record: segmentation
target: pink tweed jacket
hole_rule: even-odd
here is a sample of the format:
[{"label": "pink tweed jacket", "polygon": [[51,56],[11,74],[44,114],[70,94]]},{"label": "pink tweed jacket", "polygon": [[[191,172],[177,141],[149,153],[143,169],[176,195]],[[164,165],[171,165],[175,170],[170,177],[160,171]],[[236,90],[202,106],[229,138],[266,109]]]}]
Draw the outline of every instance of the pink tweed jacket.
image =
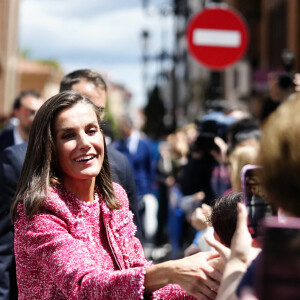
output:
[{"label": "pink tweed jacket", "polygon": [[[144,276],[146,268],[152,264],[146,261],[141,244],[135,236],[136,228],[132,220],[133,215],[129,210],[127,195],[121,186],[114,184],[115,194],[121,205],[121,209],[110,211],[98,189],[95,194],[95,201],[91,203],[84,203],[62,187],[55,189],[51,188],[45,202],[43,211],[35,215],[29,221],[25,216],[22,203],[18,207],[18,217],[15,222],[15,254],[17,269],[17,277],[19,292],[19,299],[52,299],[143,299],[144,293]],[[150,295],[154,299],[195,299],[187,294],[177,285],[168,285]]]}]

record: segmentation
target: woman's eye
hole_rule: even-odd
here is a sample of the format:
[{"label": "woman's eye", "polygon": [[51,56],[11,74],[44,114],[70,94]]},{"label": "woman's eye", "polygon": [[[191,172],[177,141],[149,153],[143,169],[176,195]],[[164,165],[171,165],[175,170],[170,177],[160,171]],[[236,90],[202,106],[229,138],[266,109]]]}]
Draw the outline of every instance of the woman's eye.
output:
[{"label": "woman's eye", "polygon": [[69,139],[73,138],[75,135],[74,133],[67,133],[69,134],[64,134],[62,137],[62,139],[66,140]]},{"label": "woman's eye", "polygon": [[89,129],[88,132],[88,134],[93,135],[98,131],[95,129]]}]

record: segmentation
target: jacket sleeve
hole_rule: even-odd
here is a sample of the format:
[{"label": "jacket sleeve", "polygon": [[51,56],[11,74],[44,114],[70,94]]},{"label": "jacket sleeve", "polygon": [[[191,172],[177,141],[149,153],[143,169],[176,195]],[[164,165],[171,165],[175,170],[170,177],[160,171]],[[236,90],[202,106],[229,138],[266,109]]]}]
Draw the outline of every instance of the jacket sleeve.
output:
[{"label": "jacket sleeve", "polygon": [[164,299],[169,300],[184,299],[190,300],[194,300],[198,299],[194,297],[187,294],[179,285],[175,284],[170,284],[158,290],[153,293],[152,298],[154,300],[162,300]]},{"label": "jacket sleeve", "polygon": [[[39,274],[39,269],[43,270],[43,276],[52,280],[58,288],[69,299],[138,299],[142,298],[144,287],[144,282],[145,266],[117,271],[106,270],[95,264],[90,255],[89,251],[85,245],[84,241],[75,238],[69,233],[69,229],[66,223],[61,219],[54,215],[45,213],[36,215],[29,221],[21,211],[20,215],[15,224],[15,242],[16,260],[19,265],[26,264],[25,259],[30,260],[30,263],[37,264],[35,271]],[[39,278],[29,278],[23,275],[18,277],[18,283],[21,287],[26,280],[39,280]],[[34,277],[35,273],[34,270],[30,275]]]},{"label": "jacket sleeve", "polygon": [[[149,267],[152,263],[146,261],[143,253],[143,249],[141,245],[139,240],[133,235],[131,235],[131,238],[126,241],[127,245],[126,246],[127,251],[131,251],[127,254],[130,258],[130,267],[138,267],[144,265]],[[194,297],[187,295],[185,291],[178,285],[174,284],[170,284],[154,292],[150,295],[146,295],[153,299],[166,299],[170,300],[174,299],[195,299]],[[116,195],[119,200],[122,204],[124,211],[128,211],[128,201],[126,193],[121,186],[115,184],[114,186]],[[123,222],[127,224],[124,227],[119,224],[123,230],[128,232],[131,231],[124,228],[132,225],[132,221],[127,222]],[[124,216],[123,220],[126,218]]]},{"label": "jacket sleeve", "polygon": [[13,201],[16,190],[17,184],[23,163],[24,154],[20,153],[19,147],[13,146],[14,147],[9,147],[4,150],[1,154],[0,165],[0,180],[1,178],[0,194],[1,202],[0,215],[5,214],[9,214],[10,207]]}]

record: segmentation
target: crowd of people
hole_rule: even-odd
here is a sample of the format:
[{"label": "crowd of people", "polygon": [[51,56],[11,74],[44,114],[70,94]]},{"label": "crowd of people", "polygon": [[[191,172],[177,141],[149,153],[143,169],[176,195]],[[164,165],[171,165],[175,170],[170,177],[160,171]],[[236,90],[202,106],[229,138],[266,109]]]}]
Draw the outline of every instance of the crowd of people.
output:
[{"label": "crowd of people", "polygon": [[[34,90],[22,91],[15,100],[13,110],[15,119],[7,123],[0,133],[0,299],[223,299],[270,299],[272,288],[279,292],[272,291],[272,299],[299,299],[299,287],[284,285],[284,291],[271,285],[269,281],[280,282],[285,280],[277,274],[263,272],[266,250],[260,239],[251,237],[248,227],[247,210],[244,204],[241,171],[245,165],[259,165],[262,169],[261,185],[268,196],[268,201],[278,209],[279,217],[276,226],[293,218],[292,224],[299,224],[298,190],[300,186],[299,128],[296,111],[300,108],[300,97],[297,91],[299,76],[295,77],[296,89],[289,83],[284,94],[272,93],[275,88],[280,88],[280,80],[273,81],[260,118],[254,118],[248,110],[233,109],[223,104],[204,114],[200,119],[154,141],[145,135],[128,114],[118,120],[119,136],[112,135],[105,117],[107,85],[99,73],[85,69],[69,73],[62,79],[59,93],[46,101]],[[258,273],[261,283],[255,279]],[[293,290],[289,295],[287,289]]]}]

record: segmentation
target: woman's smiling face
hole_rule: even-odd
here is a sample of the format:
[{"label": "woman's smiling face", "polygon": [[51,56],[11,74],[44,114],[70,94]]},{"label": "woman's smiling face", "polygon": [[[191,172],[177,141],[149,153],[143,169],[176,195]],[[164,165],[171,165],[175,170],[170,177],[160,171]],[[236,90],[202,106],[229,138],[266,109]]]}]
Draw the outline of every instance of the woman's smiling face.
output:
[{"label": "woman's smiling face", "polygon": [[79,180],[85,180],[95,178],[99,173],[103,164],[104,154],[104,139],[98,123],[96,113],[91,105],[83,102],[81,102],[60,112],[56,117],[54,126],[55,132],[55,144],[61,170],[64,175],[63,182],[73,182]]}]

